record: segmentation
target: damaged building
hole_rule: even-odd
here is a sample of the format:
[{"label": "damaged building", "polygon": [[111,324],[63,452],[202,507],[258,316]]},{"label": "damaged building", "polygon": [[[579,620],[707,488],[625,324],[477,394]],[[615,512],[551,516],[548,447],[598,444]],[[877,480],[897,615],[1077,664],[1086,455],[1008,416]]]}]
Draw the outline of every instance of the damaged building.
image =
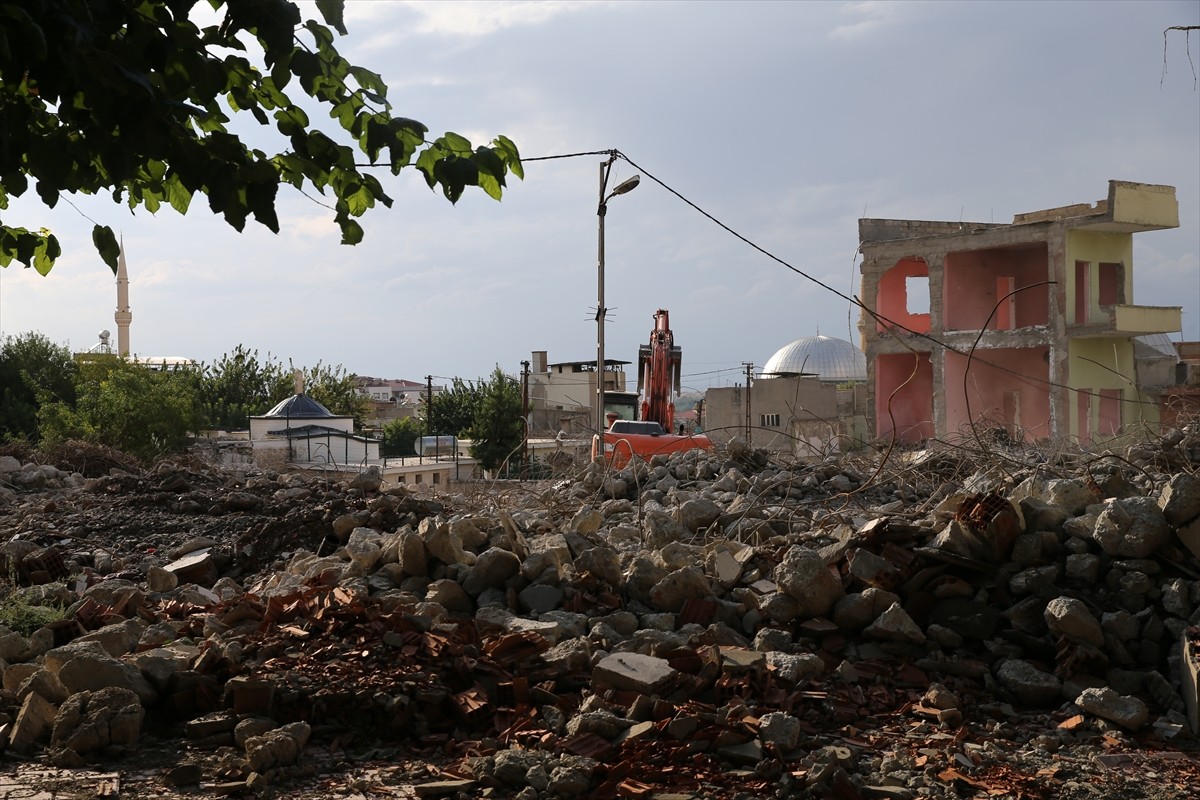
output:
[{"label": "damaged building", "polygon": [[863,306],[860,331],[868,366],[868,408],[876,436],[910,443],[986,430],[990,435],[1026,441],[1069,438],[1084,444],[1111,438],[1141,423],[1158,425],[1160,404],[1154,388],[1139,380],[1137,339],[1181,330],[1181,308],[1133,305],[1133,233],[1179,227],[1179,213],[1174,187],[1110,180],[1107,200],[1015,215],[1011,224],[880,219],[859,220]]}]

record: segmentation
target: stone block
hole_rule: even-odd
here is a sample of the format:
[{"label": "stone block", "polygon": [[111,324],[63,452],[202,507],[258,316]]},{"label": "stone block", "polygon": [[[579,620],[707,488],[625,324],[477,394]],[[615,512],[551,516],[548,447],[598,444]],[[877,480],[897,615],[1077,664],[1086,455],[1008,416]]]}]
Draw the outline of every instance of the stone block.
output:
[{"label": "stone block", "polygon": [[30,693],[25,698],[13,724],[9,738],[8,747],[17,752],[27,752],[37,743],[49,739],[58,710],[52,703],[35,693]]},{"label": "stone block", "polygon": [[616,653],[603,658],[595,667],[592,674],[592,686],[593,690],[612,689],[632,691],[650,695],[656,695],[672,687],[678,674],[665,659],[636,653]]}]

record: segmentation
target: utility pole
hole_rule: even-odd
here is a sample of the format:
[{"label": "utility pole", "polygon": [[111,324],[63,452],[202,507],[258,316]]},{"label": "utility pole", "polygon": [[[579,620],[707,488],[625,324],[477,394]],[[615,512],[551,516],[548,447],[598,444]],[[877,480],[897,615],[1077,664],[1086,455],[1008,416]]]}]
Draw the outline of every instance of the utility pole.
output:
[{"label": "utility pole", "polygon": [[522,412],[523,434],[521,457],[521,479],[523,480],[527,477],[528,465],[529,411],[529,389],[530,361],[524,359],[522,363]]},{"label": "utility pole", "polygon": [[752,362],[742,362],[745,368],[746,386],[746,407],[745,426],[746,436],[748,444],[752,446],[752,432],[751,387],[753,366]]},{"label": "utility pole", "polygon": [[426,375],[427,382],[426,405],[427,416],[426,425],[426,436],[433,436],[433,418],[432,395],[432,385],[433,375]]}]

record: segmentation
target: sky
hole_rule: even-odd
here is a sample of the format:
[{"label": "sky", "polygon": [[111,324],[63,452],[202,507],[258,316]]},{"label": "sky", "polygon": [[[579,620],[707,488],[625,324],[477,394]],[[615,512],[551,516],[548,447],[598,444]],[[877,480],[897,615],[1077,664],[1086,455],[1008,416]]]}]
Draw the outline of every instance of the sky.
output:
[{"label": "sky", "polygon": [[[1200,338],[1200,32],[1162,34],[1169,26],[1200,25],[1200,2],[514,2],[403,2],[350,0],[339,49],[350,61],[383,74],[394,113],[484,143],[500,133],[513,139],[526,159],[616,149],[609,186],[640,173],[638,189],[610,200],[606,220],[606,357],[633,361],[663,307],[683,352],[683,385],[694,390],[743,382],[746,361],[760,368],[779,347],[817,333],[858,342],[857,315],[846,301],[776,259],[847,295],[859,294],[857,221],[861,217],[1008,222],[1018,213],[1104,199],[1110,179],[1173,185],[1180,205],[1180,228],[1134,235],[1134,303],[1183,306],[1183,340]],[[415,173],[381,177],[396,204],[367,213],[363,244],[343,247],[330,210],[299,193],[281,189],[279,236],[252,222],[240,235],[195,199],[189,213],[132,211],[104,196],[75,198],[48,211],[31,191],[3,213],[5,224],[53,229],[65,252],[47,278],[16,264],[0,271],[0,334],[36,331],[80,351],[96,343],[99,330],[114,330],[115,280],[89,243],[93,219],[123,236],[131,284],[131,350],[141,356],[183,356],[210,363],[241,345],[297,366],[340,365],[357,374],[413,380],[486,377],[496,366],[515,374],[532,351],[545,350],[551,363],[596,359],[598,155],[528,161],[499,204],[476,190],[452,206]],[[695,206],[761,249],[729,234]],[[238,130],[262,137],[251,119]]]}]

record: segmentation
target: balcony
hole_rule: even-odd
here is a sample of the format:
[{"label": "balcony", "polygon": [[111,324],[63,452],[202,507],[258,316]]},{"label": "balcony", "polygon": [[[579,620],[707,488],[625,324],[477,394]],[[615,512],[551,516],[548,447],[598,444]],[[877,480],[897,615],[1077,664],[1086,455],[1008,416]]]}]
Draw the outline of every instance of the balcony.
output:
[{"label": "balcony", "polygon": [[1182,307],[1171,307],[1119,304],[1100,307],[1099,319],[1085,324],[1068,325],[1069,335],[1076,336],[1132,337],[1160,333],[1167,334],[1182,331]]}]

